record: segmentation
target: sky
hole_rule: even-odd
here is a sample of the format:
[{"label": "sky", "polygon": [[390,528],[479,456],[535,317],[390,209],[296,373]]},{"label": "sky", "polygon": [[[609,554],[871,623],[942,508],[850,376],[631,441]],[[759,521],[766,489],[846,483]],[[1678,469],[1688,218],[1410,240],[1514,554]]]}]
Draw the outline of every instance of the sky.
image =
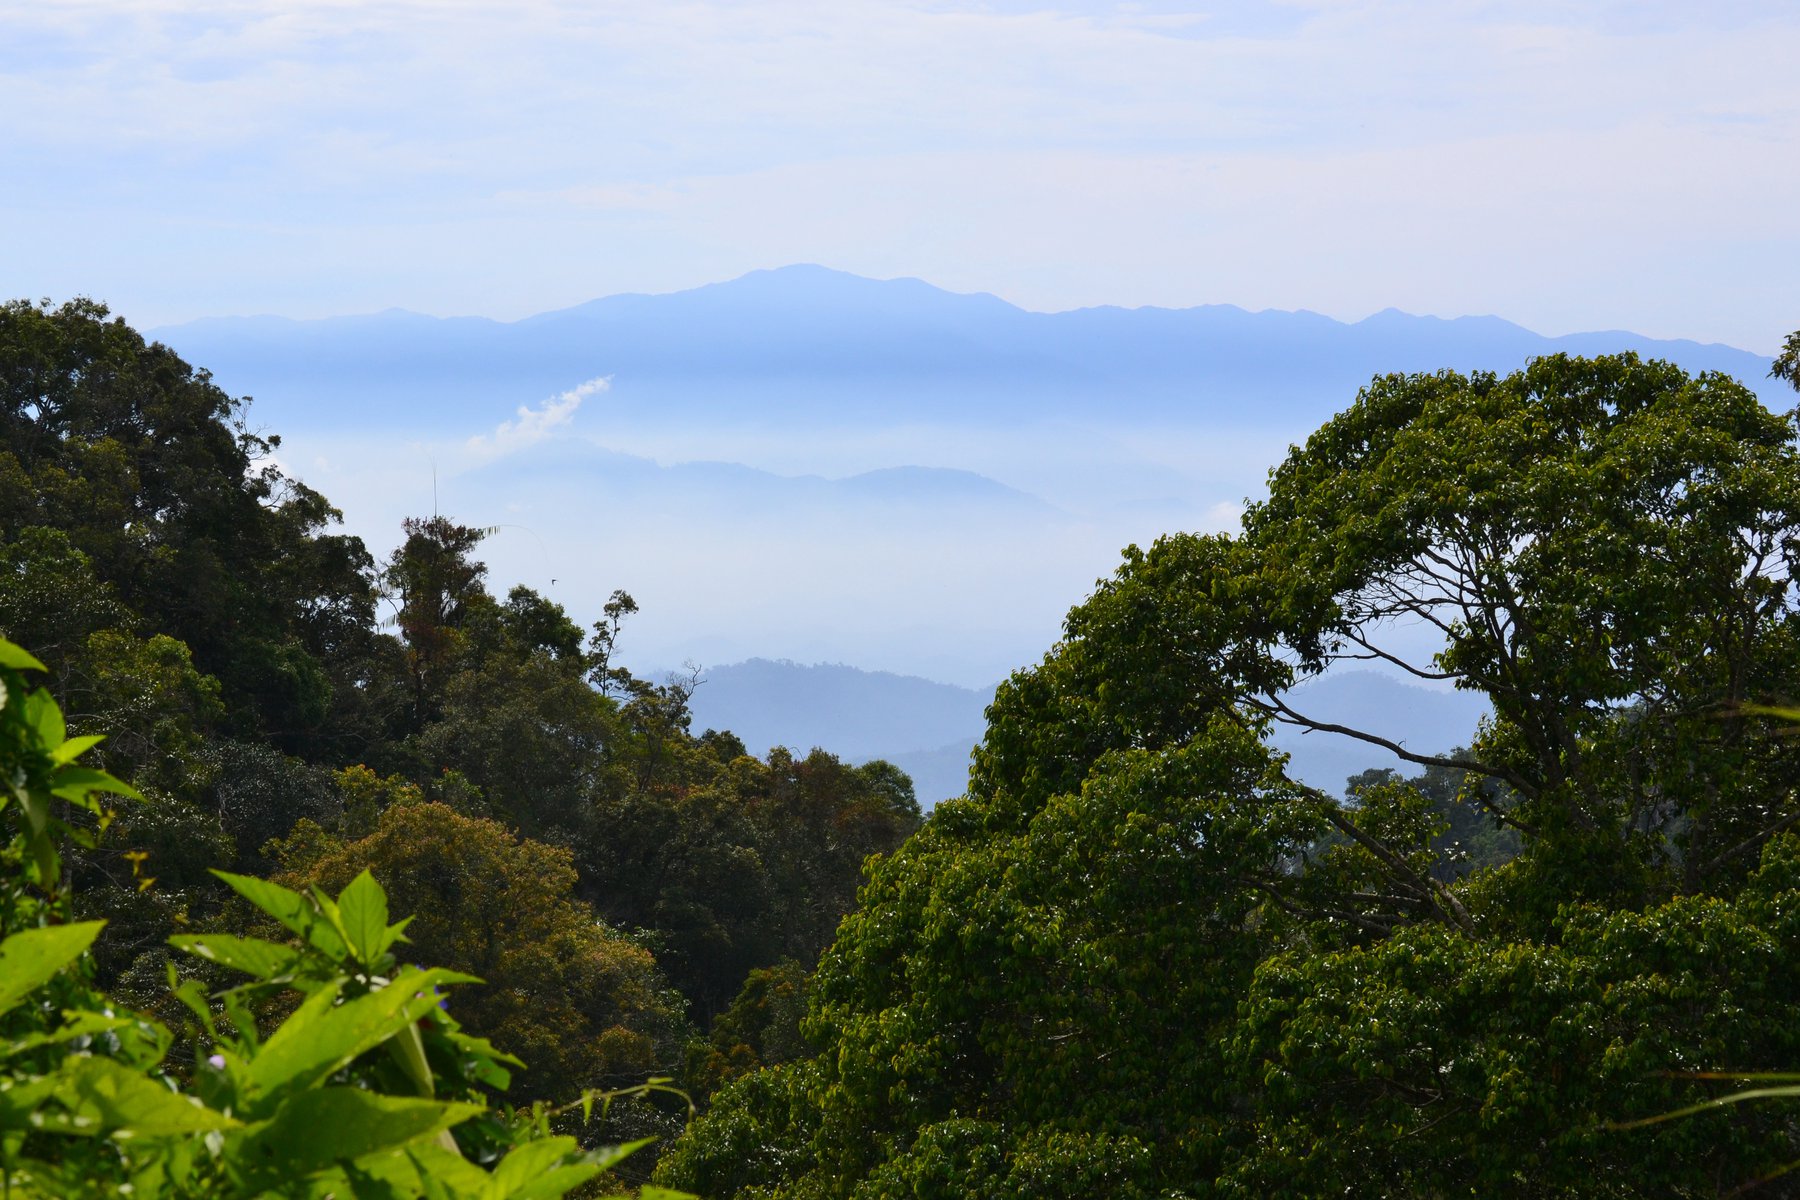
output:
[{"label": "sky", "polygon": [[0,0],[0,279],[10,297],[95,296],[143,327],[224,314],[330,315],[388,308],[511,319],[623,291],[671,291],[797,261],[879,277],[913,276],[1046,311],[1096,304],[1304,308],[1351,320],[1387,307],[1446,316],[1495,313],[1547,334],[1618,328],[1771,352],[1800,321],[1800,7],[1789,0],[1284,0],[1280,2],[952,0],[508,0],[229,0]]}]

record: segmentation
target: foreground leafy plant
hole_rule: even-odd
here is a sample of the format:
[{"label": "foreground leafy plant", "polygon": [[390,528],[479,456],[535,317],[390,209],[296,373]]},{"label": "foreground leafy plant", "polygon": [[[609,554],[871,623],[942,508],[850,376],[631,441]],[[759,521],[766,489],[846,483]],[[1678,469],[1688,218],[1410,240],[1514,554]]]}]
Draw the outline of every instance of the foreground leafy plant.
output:
[{"label": "foreground leafy plant", "polygon": [[169,939],[178,950],[249,978],[215,995],[169,970],[170,989],[192,1017],[185,1038],[192,1054],[170,1054],[178,1039],[159,1021],[121,1009],[89,984],[88,954],[104,922],[71,922],[60,848],[67,840],[86,841],[110,818],[106,795],[136,796],[127,784],[78,762],[98,737],[68,738],[57,704],[23,675],[42,666],[21,648],[0,639],[0,817],[9,835],[0,857],[0,1194],[25,1196],[248,1197],[429,1197],[433,1200],[553,1200],[601,1175],[642,1143],[584,1151],[573,1137],[551,1132],[552,1118],[667,1088],[661,1080],[620,1092],[591,1092],[564,1109],[494,1110],[482,1089],[504,1089],[518,1060],[461,1030],[446,1008],[445,990],[475,977],[398,963],[407,920],[390,923],[385,892],[365,871],[333,898],[218,871],[234,891],[294,935],[293,945],[229,934],[190,934]]}]

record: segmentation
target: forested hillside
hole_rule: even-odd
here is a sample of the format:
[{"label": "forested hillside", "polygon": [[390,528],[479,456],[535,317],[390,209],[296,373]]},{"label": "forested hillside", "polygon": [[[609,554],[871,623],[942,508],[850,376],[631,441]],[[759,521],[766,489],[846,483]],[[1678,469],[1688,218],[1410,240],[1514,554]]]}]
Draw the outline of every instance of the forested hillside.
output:
[{"label": "forested hillside", "polygon": [[[1235,534],[1169,534],[1138,548],[1068,616],[1061,640],[997,691],[965,794],[922,819],[907,776],[882,760],[852,767],[824,750],[753,757],[731,732],[692,729],[690,680],[644,681],[618,664],[637,604],[616,591],[591,629],[531,588],[490,589],[479,526],[434,513],[410,519],[380,556],[339,531],[329,501],[276,469],[241,400],[93,304],[0,306],[0,816],[7,838],[0,903],[0,1172],[23,1195],[557,1196],[608,1169],[710,1197],[1713,1196],[1776,1180],[1800,1155],[1794,1109],[1741,1103],[1635,1127],[1733,1088],[1734,1071],[1800,1067],[1800,742],[1791,733],[1800,668],[1800,414],[1771,412],[1742,382],[1629,355],[1538,358],[1514,373],[1380,375],[1280,465]],[[1389,744],[1377,715],[1339,709],[1312,680],[1369,661],[1484,701],[1492,714],[1461,749]],[[1408,767],[1357,775],[1345,801],[1298,780],[1272,742],[1310,729],[1384,748]],[[660,1135],[660,1159],[587,1152],[562,1132],[594,1143]],[[601,1092],[671,1076],[702,1110],[651,1089],[581,1112]],[[1800,333],[1775,370],[1800,387]]]},{"label": "forested hillside", "polygon": [[[106,735],[90,758],[143,793],[86,830],[66,862],[75,916],[108,921],[93,949],[94,982],[132,1005],[165,1006],[170,933],[255,924],[212,867],[338,890],[370,868],[411,924],[413,954],[487,981],[458,998],[463,1026],[526,1057],[512,1099],[571,1098],[583,1089],[693,1073],[713,1081],[757,1063],[754,1037],[713,1050],[708,1028],[757,972],[813,962],[854,900],[864,858],[896,848],[921,819],[908,778],[882,761],[851,767],[825,751],[752,757],[730,732],[692,729],[685,683],[639,680],[615,663],[636,605],[618,592],[595,628],[585,630],[530,588],[491,589],[479,554],[486,531],[434,514],[410,520],[378,554],[340,531],[330,501],[271,465],[278,438],[250,431],[244,406],[162,345],[150,344],[94,303],[10,304],[0,310],[0,634],[37,655],[74,735]],[[615,1110],[613,1132],[680,1127],[667,1112]]]},{"label": "forested hillside", "polygon": [[[966,798],[942,803],[920,832],[880,865],[820,965],[804,1029],[821,1053],[731,1083],[661,1167],[661,1179],[717,1197],[1717,1196],[1776,1179],[1800,1156],[1791,1106],[1725,1105],[1652,1127],[1626,1127],[1732,1089],[1731,1073],[1800,1065],[1800,751],[1789,714],[1756,707],[1792,697],[1800,674],[1800,460],[1794,415],[1770,412],[1739,382],[1631,357],[1539,359],[1514,374],[1381,376],[1280,465],[1237,536],[1170,535],[1126,560],[1068,619],[1062,641],[999,689]],[[1420,775],[1365,774],[1346,805],[1291,780],[1263,739],[1270,727],[1329,729],[1296,685],[1337,663],[1375,660],[1483,695],[1494,711],[1470,747],[1438,755],[1399,747]],[[1442,633],[1437,654],[1409,653],[1409,625]],[[1796,380],[1799,334],[1776,369]]]}]

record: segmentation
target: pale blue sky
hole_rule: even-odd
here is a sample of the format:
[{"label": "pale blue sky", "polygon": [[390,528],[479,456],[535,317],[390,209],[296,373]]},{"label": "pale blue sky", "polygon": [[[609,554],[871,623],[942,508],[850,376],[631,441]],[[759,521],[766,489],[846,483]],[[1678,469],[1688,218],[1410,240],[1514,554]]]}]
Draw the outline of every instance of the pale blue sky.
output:
[{"label": "pale blue sky", "polygon": [[110,0],[0,3],[0,292],[36,297],[90,293],[146,326],[223,312],[319,315],[389,307],[511,318],[623,290],[665,291],[801,260],[880,277],[909,275],[1047,310],[1098,303],[1309,308],[1352,320],[1389,305],[1441,315],[1496,312],[1546,333],[1617,327],[1771,350],[1800,317],[1800,6],[1786,0],[1633,3],[1301,0],[1273,3],[884,0],[419,2]]}]

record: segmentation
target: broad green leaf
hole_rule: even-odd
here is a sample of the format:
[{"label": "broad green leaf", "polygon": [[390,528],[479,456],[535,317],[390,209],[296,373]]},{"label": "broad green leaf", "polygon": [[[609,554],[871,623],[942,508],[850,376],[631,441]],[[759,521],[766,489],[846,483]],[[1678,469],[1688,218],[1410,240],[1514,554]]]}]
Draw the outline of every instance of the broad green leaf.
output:
[{"label": "broad green leaf", "polygon": [[51,777],[52,791],[55,796],[73,801],[79,801],[89,793],[96,791],[114,793],[133,799],[143,800],[142,795],[135,788],[106,772],[92,768],[70,765],[65,765],[58,768]]},{"label": "broad green leaf", "polygon": [[352,950],[365,965],[373,965],[388,946],[388,905],[385,893],[366,868],[340,894],[337,903],[342,930]]},{"label": "broad green leaf", "polygon": [[179,935],[168,938],[169,943],[177,949],[266,980],[291,973],[303,962],[303,956],[296,950],[260,939],[227,934],[206,934],[202,935]]},{"label": "broad green leaf", "polygon": [[[574,1138],[559,1136],[539,1139],[514,1148],[493,1170],[492,1175],[495,1196],[511,1197],[528,1183],[579,1151],[579,1147]],[[594,1172],[598,1173],[599,1167],[593,1167]]]},{"label": "broad green leaf", "polygon": [[699,1200],[690,1193],[683,1192],[654,1185],[647,1185],[637,1192],[637,1200]]},{"label": "broad green leaf", "polygon": [[559,1200],[577,1187],[601,1173],[601,1168],[592,1163],[580,1162],[552,1169],[513,1190],[495,1193],[507,1200]]},{"label": "broad green leaf", "polygon": [[410,1143],[433,1136],[485,1111],[480,1105],[381,1095],[353,1087],[330,1087],[297,1092],[278,1108],[271,1120],[231,1149],[230,1155],[247,1174],[287,1182],[333,1166],[340,1161],[397,1151]]},{"label": "broad green leaf", "polygon": [[35,837],[41,837],[48,823],[50,812],[48,798],[35,790],[20,792],[20,801],[26,816],[29,832]]},{"label": "broad green leaf", "polygon": [[338,988],[331,985],[312,995],[267,1040],[244,1073],[247,1084],[266,1099],[319,1081],[378,1045],[435,1007],[437,999],[433,989],[439,983],[470,981],[470,977],[442,970],[419,971],[408,969],[386,987],[333,1008]]},{"label": "broad green leaf", "polygon": [[38,659],[11,641],[0,639],[0,668],[15,670],[24,670],[29,669],[43,671],[48,670]]},{"label": "broad green leaf", "polygon": [[105,735],[84,735],[67,739],[53,749],[51,755],[52,762],[59,765],[69,763],[83,753],[105,740]]},{"label": "broad green leaf", "polygon": [[47,982],[89,948],[104,925],[103,920],[26,930],[8,937],[0,945],[0,1014],[8,1011],[29,993]]},{"label": "broad green leaf", "polygon": [[15,1083],[10,1088],[0,1089],[0,1130],[21,1131],[33,1129],[32,1113],[50,1097],[62,1080],[57,1074],[38,1079]]},{"label": "broad green leaf", "polygon": [[60,708],[47,691],[40,689],[27,694],[24,705],[24,717],[36,734],[42,747],[46,750],[53,750],[65,742],[66,728]]},{"label": "broad green leaf", "polygon": [[413,1170],[420,1187],[427,1194],[458,1198],[468,1197],[474,1200],[488,1200],[491,1182],[488,1173],[439,1143],[422,1142],[406,1149],[404,1157]]},{"label": "broad green leaf", "polygon": [[588,1154],[588,1159],[602,1170],[609,1169],[639,1150],[654,1142],[656,1138],[644,1138],[616,1145],[602,1147]]},{"label": "broad green leaf", "polygon": [[240,1122],[203,1106],[198,1100],[173,1091],[163,1084],[107,1058],[82,1058],[65,1067],[62,1086],[57,1089],[58,1098],[70,1109],[68,1132],[95,1133],[105,1131],[116,1137],[153,1137],[236,1128]]},{"label": "broad green leaf", "polygon": [[0,1045],[0,1060],[41,1046],[62,1043],[76,1038],[128,1028],[136,1022],[132,1017],[111,1016],[96,1012],[78,1012],[69,1016],[65,1023],[54,1030],[30,1035],[8,1044]]},{"label": "broad green leaf", "polygon": [[348,949],[329,924],[321,920],[313,902],[300,893],[264,880],[217,870],[211,872],[251,903],[330,957],[341,960]]},{"label": "broad green leaf", "polygon": [[318,923],[314,928],[322,931],[328,928],[345,949],[343,953],[354,956],[354,952],[349,949],[350,941],[342,920],[336,901],[316,885],[309,888],[309,893],[318,917]]}]

